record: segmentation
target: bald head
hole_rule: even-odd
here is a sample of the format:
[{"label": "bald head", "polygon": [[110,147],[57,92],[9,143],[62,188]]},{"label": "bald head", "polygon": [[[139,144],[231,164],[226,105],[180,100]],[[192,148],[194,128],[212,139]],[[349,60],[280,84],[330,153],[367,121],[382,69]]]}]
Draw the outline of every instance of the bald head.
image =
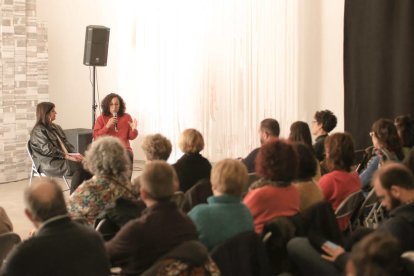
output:
[{"label": "bald head", "polygon": [[31,213],[32,219],[38,222],[42,222],[59,215],[63,215],[67,214],[67,209],[62,190],[54,179],[46,177],[39,178],[29,186],[25,190],[24,197],[27,210]]}]

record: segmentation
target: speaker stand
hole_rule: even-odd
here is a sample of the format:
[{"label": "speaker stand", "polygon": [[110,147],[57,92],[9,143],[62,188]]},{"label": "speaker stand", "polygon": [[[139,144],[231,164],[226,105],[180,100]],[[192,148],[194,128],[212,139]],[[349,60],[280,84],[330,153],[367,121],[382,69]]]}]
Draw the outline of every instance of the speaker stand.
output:
[{"label": "speaker stand", "polygon": [[95,100],[95,96],[96,80],[96,66],[93,66],[93,87],[92,104],[92,131],[94,128],[96,117],[96,111],[97,105]]}]

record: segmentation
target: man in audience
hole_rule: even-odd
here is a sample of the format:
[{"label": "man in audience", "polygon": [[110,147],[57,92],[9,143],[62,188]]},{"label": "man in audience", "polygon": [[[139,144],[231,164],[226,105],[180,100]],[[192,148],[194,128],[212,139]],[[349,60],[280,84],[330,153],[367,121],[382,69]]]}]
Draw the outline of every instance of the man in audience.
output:
[{"label": "man in audience", "polygon": [[337,123],[337,119],[335,115],[329,110],[325,110],[321,111],[317,111],[314,116],[314,120],[312,122],[312,134],[316,136],[315,142],[313,146],[316,156],[319,161],[323,161],[325,157],[325,152],[324,143],[325,139],[332,130],[336,127]]},{"label": "man in audience", "polygon": [[215,164],[212,170],[211,175],[212,190],[214,195],[208,198],[208,204],[201,204],[193,208],[188,215],[194,222],[197,228],[201,242],[208,247],[209,250],[242,232],[250,231],[253,232],[254,230],[253,218],[249,210],[241,201],[241,195],[246,184],[247,186],[248,175],[245,166],[236,160],[224,159]]},{"label": "man in audience", "polygon": [[94,275],[98,276],[105,275],[109,275],[109,264],[102,239],[94,230],[71,220],[68,215],[64,198],[62,191],[54,179],[44,177],[40,177],[38,181],[27,187],[24,194],[26,207],[25,212],[30,221],[35,225],[36,232],[32,238],[30,238],[19,245],[10,253],[3,266],[0,275],[14,276],[37,275]]},{"label": "man in audience", "polygon": [[122,267],[122,275],[139,275],[149,268],[157,259],[185,241],[198,240],[196,228],[192,222],[183,212],[179,211],[175,203],[169,200],[178,186],[178,180],[174,169],[164,161],[151,161],[146,164],[140,178],[140,190],[141,196],[147,207],[140,218],[130,221],[124,226],[120,230],[113,239],[106,243],[107,252],[113,265]]},{"label": "man in audience", "polygon": [[[373,184],[376,194],[381,201],[383,205],[389,212],[389,218],[381,224],[374,232],[383,232],[388,233],[398,240],[403,251],[410,251],[414,250],[414,177],[410,170],[401,164],[395,163],[387,163],[376,172],[373,178]],[[349,259],[349,253],[346,253],[342,247],[323,245],[322,248],[325,252],[322,260],[319,252],[311,246],[308,240],[303,238],[295,238],[290,241],[288,245],[289,254],[300,270],[310,274],[308,275],[325,274],[334,275],[339,273],[338,269],[343,272],[347,260]]]},{"label": "man in audience", "polygon": [[[261,145],[262,145],[268,141],[275,138],[278,138],[280,133],[280,129],[278,121],[274,119],[268,118],[261,121],[260,126],[259,132],[260,136],[260,141]],[[255,149],[245,158],[241,160],[246,166],[249,174],[250,173],[255,172],[255,163],[256,157],[260,149],[260,147]]]}]

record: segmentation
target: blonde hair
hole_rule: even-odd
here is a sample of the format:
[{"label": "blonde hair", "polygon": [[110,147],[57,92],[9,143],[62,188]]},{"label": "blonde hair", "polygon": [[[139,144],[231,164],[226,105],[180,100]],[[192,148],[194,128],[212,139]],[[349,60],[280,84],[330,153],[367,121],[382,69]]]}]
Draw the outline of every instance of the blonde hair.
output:
[{"label": "blonde hair", "polygon": [[211,173],[211,179],[212,187],[216,190],[221,193],[230,195],[241,196],[244,187],[247,183],[248,179],[248,173],[246,167],[239,161],[231,159],[225,159],[216,163],[213,167]]},{"label": "blonde hair", "polygon": [[157,200],[161,200],[170,198],[174,194],[178,180],[177,176],[173,167],[164,161],[159,160],[155,161],[151,161],[146,164],[141,175],[139,179],[141,187],[147,192],[152,199]]},{"label": "blonde hair", "polygon": [[168,159],[170,155],[172,150],[172,146],[171,142],[167,138],[160,134],[155,134],[153,135],[149,135],[145,137],[142,144],[142,148],[146,156],[147,160],[151,161],[154,160],[166,160]]},{"label": "blonde hair", "polygon": [[86,152],[83,162],[84,167],[94,175],[101,176],[109,176],[124,181],[129,182],[130,166],[130,160],[124,147],[120,140],[117,138],[109,136],[103,136],[94,141]]},{"label": "blonde hair", "polygon": [[183,131],[180,137],[179,142],[179,146],[182,152],[187,153],[198,153],[203,150],[204,146],[204,141],[203,137],[201,133],[195,129],[190,128]]}]

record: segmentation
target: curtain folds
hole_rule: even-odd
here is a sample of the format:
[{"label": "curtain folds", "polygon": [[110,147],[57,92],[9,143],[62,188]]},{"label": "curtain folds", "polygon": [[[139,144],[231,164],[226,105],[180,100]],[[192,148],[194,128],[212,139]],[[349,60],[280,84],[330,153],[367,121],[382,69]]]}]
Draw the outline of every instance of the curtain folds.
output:
[{"label": "curtain folds", "polygon": [[221,0],[201,1],[179,0],[159,0],[157,1],[131,1],[126,4],[122,0],[122,6],[119,10],[118,28],[124,30],[118,36],[119,41],[130,41],[119,46],[119,87],[128,104],[128,110],[138,117],[142,137],[147,134],[159,132],[170,138],[175,147],[171,159],[176,159],[180,154],[176,147],[179,135],[185,128],[195,128],[201,131],[204,136],[206,145],[204,153],[212,162],[227,157],[233,158],[246,155],[254,148],[259,146],[258,127],[261,120],[267,117],[277,118],[283,130],[290,128],[287,124],[295,120],[298,115],[297,21],[298,13],[298,0]]}]

